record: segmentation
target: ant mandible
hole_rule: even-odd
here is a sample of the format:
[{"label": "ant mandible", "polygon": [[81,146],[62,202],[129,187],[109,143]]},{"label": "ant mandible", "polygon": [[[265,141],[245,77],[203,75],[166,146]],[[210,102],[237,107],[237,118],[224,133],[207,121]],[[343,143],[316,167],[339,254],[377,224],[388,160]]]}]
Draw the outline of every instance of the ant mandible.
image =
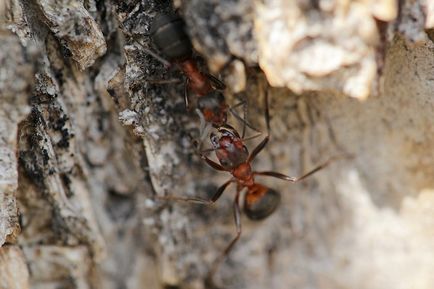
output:
[{"label": "ant mandible", "polygon": [[279,192],[255,181],[255,176],[266,176],[278,178],[293,183],[301,181],[322,169],[335,160],[343,156],[332,157],[325,162],[299,177],[293,177],[272,171],[252,171],[251,164],[256,157],[265,147],[269,141],[270,137],[270,122],[268,102],[268,92],[265,95],[265,117],[267,134],[263,140],[249,153],[244,141],[240,136],[236,130],[228,125],[223,125],[217,129],[218,135],[212,133],[210,136],[212,146],[219,163],[216,162],[201,153],[201,157],[210,166],[215,170],[228,172],[232,174],[232,178],[221,185],[209,200],[193,197],[188,197],[166,196],[161,198],[182,201],[190,201],[209,205],[216,202],[231,183],[236,183],[237,187],[233,203],[234,215],[234,219],[236,227],[236,235],[223,252],[215,261],[208,275],[208,281],[212,282],[214,276],[220,264],[229,253],[241,235],[241,216],[240,196],[243,190],[246,191],[244,200],[243,209],[247,217],[252,220],[263,220],[272,214],[276,209],[280,203],[281,198]]}]

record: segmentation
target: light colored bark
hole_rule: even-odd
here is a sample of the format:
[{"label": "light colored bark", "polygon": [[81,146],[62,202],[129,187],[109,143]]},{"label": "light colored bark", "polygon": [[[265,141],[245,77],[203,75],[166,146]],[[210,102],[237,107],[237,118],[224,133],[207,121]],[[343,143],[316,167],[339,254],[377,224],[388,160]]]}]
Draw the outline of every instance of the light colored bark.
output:
[{"label": "light colored bark", "polygon": [[29,283],[29,274],[27,266],[25,257],[20,248],[13,246],[4,246],[0,248],[0,288],[23,289],[30,288]]},{"label": "light colored bark", "polygon": [[15,239],[19,231],[18,218],[18,210],[16,204],[16,198],[15,194],[18,186],[17,161],[16,153],[17,147],[18,123],[24,119],[29,112],[30,108],[27,103],[27,98],[30,91],[33,75],[33,70],[32,63],[27,63],[25,58],[33,56],[21,49],[19,39],[12,34],[5,30],[1,30],[0,35],[3,53],[0,56],[0,73],[2,77],[0,81],[0,94],[2,105],[1,113],[0,136],[0,186],[2,194],[0,196],[0,244],[5,243],[8,238]]},{"label": "light colored bark", "polygon": [[[268,178],[257,179],[282,193],[282,204],[274,214],[262,222],[254,222],[242,217],[243,236],[215,277],[226,288],[284,288],[431,289],[434,282],[434,219],[433,90],[434,46],[429,37],[432,27],[432,5],[423,1],[404,1],[400,6],[394,1],[235,1],[192,0],[175,3],[184,17],[195,47],[213,72],[219,71],[229,87],[225,92],[230,105],[247,99],[249,122],[264,131],[263,102],[266,92],[270,99],[271,141],[254,163],[254,170],[273,170],[296,176],[333,156],[349,153],[355,158],[336,161],[300,185]],[[152,19],[158,11],[168,9],[168,1],[139,1],[132,3],[89,1],[26,1],[8,0],[0,9],[10,19],[0,27],[0,244],[0,288],[207,288],[204,279],[212,263],[221,253],[235,233],[232,215],[233,186],[213,207],[163,201],[157,197],[167,195],[208,197],[231,175],[209,169],[196,154],[193,140],[198,138],[199,117],[183,108],[183,81],[163,84],[160,80],[182,80],[182,75],[174,69],[168,69],[143,51],[143,46],[150,45],[147,33]],[[248,143],[251,151],[257,139]]]}]

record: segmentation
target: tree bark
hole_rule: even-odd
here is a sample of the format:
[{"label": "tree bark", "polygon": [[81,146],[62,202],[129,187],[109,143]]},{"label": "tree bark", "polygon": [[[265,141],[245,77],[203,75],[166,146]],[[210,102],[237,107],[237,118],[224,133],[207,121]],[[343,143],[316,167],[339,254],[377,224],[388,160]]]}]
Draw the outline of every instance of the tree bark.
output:
[{"label": "tree bark", "polygon": [[[199,118],[193,110],[186,110],[183,103],[184,79],[179,71],[165,66],[145,51],[144,47],[155,49],[149,39],[150,24],[156,14],[176,10],[184,18],[201,68],[219,76],[228,85],[224,95],[231,106],[243,100],[247,103],[247,121],[265,133],[264,98],[269,95],[272,139],[253,164],[254,170],[273,170],[296,177],[334,156],[350,155],[354,157],[337,160],[302,183],[294,184],[271,178],[257,178],[260,182],[280,192],[283,201],[276,212],[264,221],[254,222],[242,216],[242,237],[217,272],[215,286],[223,288],[284,288],[431,289],[434,282],[434,195],[433,56],[434,7],[430,1],[349,1],[219,0],[157,1],[5,0],[0,6],[0,289],[53,288],[211,288],[205,279],[213,263],[235,235],[232,206],[235,189],[231,185],[214,206],[208,206],[164,200],[167,195],[208,198],[230,177],[229,173],[212,170],[197,155],[194,142],[199,139]],[[246,143],[251,152],[262,136]],[[228,121],[240,128],[235,118]]]}]

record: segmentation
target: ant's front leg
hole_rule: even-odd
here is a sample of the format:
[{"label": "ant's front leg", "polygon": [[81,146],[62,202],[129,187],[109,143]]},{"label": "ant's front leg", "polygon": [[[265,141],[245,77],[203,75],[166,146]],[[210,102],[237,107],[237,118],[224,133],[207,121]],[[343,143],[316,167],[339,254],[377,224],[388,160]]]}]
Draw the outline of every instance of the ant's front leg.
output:
[{"label": "ant's front leg", "polygon": [[263,141],[260,141],[262,142],[258,144],[249,156],[247,162],[249,162],[249,163],[254,160],[257,155],[262,151],[269,141],[270,137],[270,119],[269,112],[268,95],[268,91],[267,91],[264,98],[265,104],[265,118],[267,130],[267,134]]},{"label": "ant's front leg", "polygon": [[216,170],[221,171],[229,171],[226,169],[221,165],[212,160],[206,156],[202,154],[200,154],[201,158],[211,167]]},{"label": "ant's front leg", "polygon": [[339,159],[350,159],[354,157],[353,155],[349,154],[345,154],[329,158],[328,160],[306,173],[301,176],[297,177],[293,177],[282,174],[277,172],[269,171],[258,172],[254,172],[254,175],[270,176],[273,177],[288,181],[292,183],[295,183],[303,180],[317,172],[321,170],[329,165],[333,162]]},{"label": "ant's front leg", "polygon": [[[246,129],[246,127],[248,127],[254,131],[258,133],[260,133],[261,132],[247,121],[247,108],[246,101],[244,100],[240,102],[230,107],[229,106],[229,111],[237,120],[243,124],[243,127],[241,136],[244,140]],[[235,109],[240,106],[243,106],[243,117],[242,117],[237,113]]]}]

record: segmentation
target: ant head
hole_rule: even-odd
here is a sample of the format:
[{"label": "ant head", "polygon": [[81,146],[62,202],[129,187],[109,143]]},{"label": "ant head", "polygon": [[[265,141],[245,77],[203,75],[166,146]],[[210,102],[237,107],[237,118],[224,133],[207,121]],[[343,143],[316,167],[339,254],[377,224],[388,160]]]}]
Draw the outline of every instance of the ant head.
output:
[{"label": "ant head", "polygon": [[216,149],[221,147],[221,142],[227,142],[229,139],[231,143],[235,141],[240,140],[240,137],[237,131],[231,126],[227,124],[225,124],[217,128],[217,133],[212,132],[210,135],[210,140],[214,149]]},{"label": "ant head", "polygon": [[276,191],[260,184],[255,184],[251,187],[250,187],[246,195],[244,203],[244,211],[247,217],[252,220],[262,220],[266,218],[274,212],[280,203],[281,198],[280,194]]},{"label": "ant head", "polygon": [[210,133],[210,140],[215,151],[216,156],[221,164],[225,169],[229,170],[233,169],[237,167],[248,159],[249,153],[247,149],[236,130],[232,127],[226,124],[216,129],[219,131],[216,133]]}]

